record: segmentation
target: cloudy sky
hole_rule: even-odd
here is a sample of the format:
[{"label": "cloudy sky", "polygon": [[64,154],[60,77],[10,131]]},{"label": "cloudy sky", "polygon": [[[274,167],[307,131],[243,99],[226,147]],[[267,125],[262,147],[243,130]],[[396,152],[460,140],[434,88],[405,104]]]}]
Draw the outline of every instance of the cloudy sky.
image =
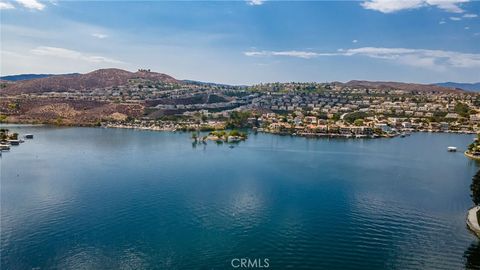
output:
[{"label": "cloudy sky", "polygon": [[346,81],[354,79],[402,81],[427,83],[448,81],[467,82],[480,81],[480,2],[464,0],[414,0],[402,1],[380,0],[350,1],[171,1],[49,1],[27,0],[0,0],[1,75],[25,73],[55,73],[88,72],[99,68],[114,67],[135,71],[139,68],[147,68],[179,78],[223,83],[242,84],[278,81]]}]

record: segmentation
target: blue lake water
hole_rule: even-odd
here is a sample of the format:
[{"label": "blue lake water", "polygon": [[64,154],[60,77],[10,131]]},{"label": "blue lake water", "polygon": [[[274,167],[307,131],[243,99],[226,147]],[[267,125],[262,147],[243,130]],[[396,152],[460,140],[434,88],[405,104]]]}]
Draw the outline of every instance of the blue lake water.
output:
[{"label": "blue lake water", "polygon": [[[1,269],[232,269],[232,258],[269,258],[270,269],[457,269],[480,267],[480,248],[478,239],[465,228],[466,211],[472,204],[468,194],[471,178],[479,168],[478,164],[464,157],[462,151],[473,140],[473,135],[435,134],[420,133],[404,138],[365,140],[315,139],[258,134],[233,148],[213,143],[192,147],[189,133],[176,133],[94,128],[9,127],[20,134],[32,133],[36,136],[1,156]],[[457,146],[460,152],[450,153],[446,151],[447,146]]]}]

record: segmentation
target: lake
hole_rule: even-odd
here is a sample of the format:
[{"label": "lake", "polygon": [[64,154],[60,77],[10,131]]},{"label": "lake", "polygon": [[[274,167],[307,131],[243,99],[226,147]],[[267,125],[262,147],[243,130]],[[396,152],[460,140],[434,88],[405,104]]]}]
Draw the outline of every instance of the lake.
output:
[{"label": "lake", "polygon": [[[480,267],[480,243],[465,227],[466,210],[473,205],[468,194],[471,179],[480,166],[462,154],[475,135],[417,133],[405,138],[381,139],[312,139],[264,134],[250,134],[248,140],[232,147],[211,142],[193,146],[188,133],[179,133],[97,128],[66,128],[23,126],[9,126],[11,131],[34,134],[34,138],[2,154],[1,161],[1,269],[234,269],[231,264],[234,258],[268,259],[270,269],[459,269]],[[460,152],[447,152],[447,146],[457,146]]]}]

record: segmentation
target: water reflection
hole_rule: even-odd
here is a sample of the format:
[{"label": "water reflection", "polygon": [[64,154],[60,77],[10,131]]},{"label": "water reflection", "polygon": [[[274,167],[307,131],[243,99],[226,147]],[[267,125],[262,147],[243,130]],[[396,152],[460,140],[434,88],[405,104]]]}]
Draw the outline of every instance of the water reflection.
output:
[{"label": "water reflection", "polygon": [[480,269],[480,244],[478,241],[474,241],[468,248],[464,253],[463,257],[466,259],[465,262],[465,269]]},{"label": "water reflection", "polygon": [[23,128],[22,133],[34,133],[36,138],[2,157],[1,186],[1,269],[8,269],[82,269],[158,268],[165,269],[225,269],[230,267],[229,260],[236,256],[255,256],[271,258],[272,268],[315,269],[475,269],[480,269],[480,245],[465,228],[465,211],[471,204],[469,189],[471,177],[479,168],[460,153],[453,154],[446,151],[448,145],[467,145],[473,137],[453,134],[415,134],[407,138],[387,140],[315,140],[259,134],[230,149],[231,144],[210,142],[190,145],[190,134],[126,130],[77,128]]}]

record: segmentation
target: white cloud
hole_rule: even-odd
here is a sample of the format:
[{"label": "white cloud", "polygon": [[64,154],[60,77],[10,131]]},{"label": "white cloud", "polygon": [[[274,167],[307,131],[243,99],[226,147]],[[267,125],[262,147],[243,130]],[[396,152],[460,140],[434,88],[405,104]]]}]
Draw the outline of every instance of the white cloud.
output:
[{"label": "white cloud", "polygon": [[357,43],[359,41],[355,39],[351,41],[353,42],[351,43]]},{"label": "white cloud", "polygon": [[466,30],[469,30],[470,28],[471,27],[467,26],[463,28]]},{"label": "white cloud", "polygon": [[426,0],[425,2],[429,5],[434,6],[448,12],[457,13],[462,13],[465,11],[459,7],[459,4],[467,2],[469,2],[469,0]]},{"label": "white cloud", "polygon": [[396,48],[387,48],[365,47],[363,48],[351,49],[344,51],[344,55],[348,56],[359,55],[375,58],[398,61],[404,64],[433,68],[440,67],[446,67],[467,68],[480,67],[480,54],[473,54],[439,50],[418,49]]},{"label": "white cloud", "polygon": [[256,6],[264,4],[265,0],[246,0],[247,4],[249,5]]},{"label": "white cloud", "polygon": [[16,0],[16,2],[17,2],[26,8],[30,9],[43,10],[45,7],[45,5],[36,0]]},{"label": "white cloud", "polygon": [[462,19],[459,17],[450,17],[449,19],[453,21],[459,21]]},{"label": "white cloud", "polygon": [[5,2],[0,2],[0,10],[9,9],[13,9],[15,8],[11,3]]},{"label": "white cloud", "polygon": [[282,56],[309,59],[321,56],[337,55],[337,53],[320,53],[304,51],[299,51],[294,50],[290,51],[252,51],[244,52],[244,55],[249,56]]},{"label": "white cloud", "polygon": [[434,6],[445,11],[455,13],[462,13],[465,11],[459,7],[459,4],[470,1],[468,0],[366,0],[360,5],[366,9],[379,11],[383,13],[392,13],[403,10],[415,9],[428,6]]},{"label": "white cloud", "polygon": [[473,54],[449,51],[421,49],[395,48],[367,47],[351,49],[345,50],[341,49],[334,53],[321,53],[309,51],[255,51],[243,52],[247,56],[287,56],[308,59],[324,56],[363,56],[371,58],[387,60],[406,65],[427,68],[437,70],[442,70],[448,67],[461,68],[472,68],[480,67],[480,54]]},{"label": "white cloud", "polygon": [[100,39],[103,39],[108,37],[108,35],[99,33],[93,33],[92,36]]},{"label": "white cloud", "polygon": [[271,52],[273,56],[288,56],[302,58],[308,59],[319,56],[318,53],[301,51],[297,51],[293,50],[295,51],[281,51]]},{"label": "white cloud", "polygon": [[364,48],[350,49],[345,51],[344,56],[360,55],[375,58],[391,60],[397,61],[403,64],[415,66],[426,67],[434,69],[445,67],[466,68],[480,67],[480,54],[473,54],[449,51],[438,50],[418,49],[396,48],[389,48],[365,47]]},{"label": "white cloud", "polygon": [[418,8],[424,5],[424,1],[420,0],[404,1],[379,0],[378,0],[372,0],[368,1],[365,1],[360,5],[366,9],[374,10],[379,11],[383,13],[391,13],[396,12],[401,10],[412,9]]},{"label": "white cloud", "polygon": [[443,20],[439,22],[439,24],[443,24],[447,23]]},{"label": "white cloud", "polygon": [[93,63],[104,63],[121,64],[122,62],[117,60],[101,56],[90,55],[80,52],[68,49],[55,47],[41,46],[30,51],[32,54],[40,56],[49,56],[61,58],[65,58],[74,60],[78,60]]},{"label": "white cloud", "polygon": [[479,16],[476,14],[466,13],[468,14],[464,14],[463,17],[466,18],[475,18]]},{"label": "white cloud", "polygon": [[266,56],[267,54],[267,52],[265,51],[247,51],[249,52],[244,52],[244,55],[249,56]]}]

